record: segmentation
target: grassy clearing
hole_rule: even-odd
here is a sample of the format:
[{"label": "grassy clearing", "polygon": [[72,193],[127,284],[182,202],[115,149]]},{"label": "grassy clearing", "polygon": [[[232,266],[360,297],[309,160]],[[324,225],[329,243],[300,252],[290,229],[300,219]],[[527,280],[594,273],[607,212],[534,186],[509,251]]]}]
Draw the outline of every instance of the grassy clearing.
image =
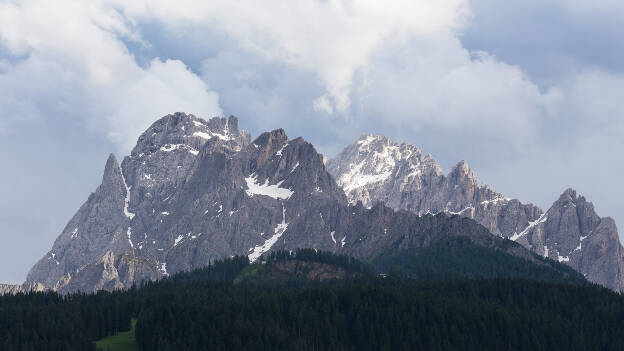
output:
[{"label": "grassy clearing", "polygon": [[131,324],[131,330],[126,332],[117,333],[116,335],[110,336],[95,342],[98,350],[109,351],[136,351],[137,347],[135,339],[135,331],[136,319],[132,319]]},{"label": "grassy clearing", "polygon": [[234,279],[233,284],[235,285],[241,282],[246,279],[252,277],[260,272],[264,267],[263,265],[259,264],[251,264],[242,270],[240,274]]}]

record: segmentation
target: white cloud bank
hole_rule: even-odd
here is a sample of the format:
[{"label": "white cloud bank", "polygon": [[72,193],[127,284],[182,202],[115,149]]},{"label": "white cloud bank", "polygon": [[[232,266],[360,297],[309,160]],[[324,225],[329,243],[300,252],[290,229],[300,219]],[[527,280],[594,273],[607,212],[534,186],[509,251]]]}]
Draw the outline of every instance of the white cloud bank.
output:
[{"label": "white cloud bank", "polygon": [[[541,90],[520,67],[507,64],[484,52],[471,52],[462,46],[457,36],[470,24],[469,4],[466,0],[426,1],[395,1],[383,4],[377,1],[317,0],[290,1],[272,0],[261,3],[249,0],[237,1],[97,1],[92,2],[24,0],[18,3],[0,3],[0,36],[16,60],[1,64],[0,87],[9,92],[0,102],[11,119],[35,119],[57,114],[86,114],[92,121],[104,121],[109,138],[125,152],[133,145],[138,134],[157,116],[180,110],[190,111],[205,117],[220,113],[217,93],[209,90],[211,76],[198,77],[180,60],[154,58],[141,68],[126,46],[129,41],[147,48],[137,23],[153,20],[173,32],[183,32],[189,28],[217,28],[247,51],[246,56],[260,55],[264,60],[314,74],[325,89],[307,103],[320,115],[339,116],[351,120],[384,119],[386,123],[409,124],[415,129],[437,128],[449,131],[467,131],[506,142],[511,149],[520,150],[537,143],[546,119],[558,116],[561,105],[569,102],[570,86],[554,86]],[[0,128],[7,129],[10,122],[8,117]],[[241,72],[223,72],[236,78]]]},{"label": "white cloud bank", "polygon": [[129,7],[124,5],[124,14],[134,18],[156,18],[171,26],[184,26],[190,23],[198,25],[214,25],[227,33],[247,49],[261,54],[268,59],[316,72],[328,91],[313,103],[319,109],[331,113],[335,110],[344,114],[351,104],[350,95],[354,74],[369,65],[374,54],[385,42],[404,42],[412,36],[457,29],[465,22],[468,14],[466,3],[462,0],[427,1],[423,0],[400,0],[389,2],[369,0],[330,0],[326,1],[310,0],[294,1],[272,0],[260,2],[247,0],[233,2],[216,0],[203,2],[191,1],[133,1]]}]

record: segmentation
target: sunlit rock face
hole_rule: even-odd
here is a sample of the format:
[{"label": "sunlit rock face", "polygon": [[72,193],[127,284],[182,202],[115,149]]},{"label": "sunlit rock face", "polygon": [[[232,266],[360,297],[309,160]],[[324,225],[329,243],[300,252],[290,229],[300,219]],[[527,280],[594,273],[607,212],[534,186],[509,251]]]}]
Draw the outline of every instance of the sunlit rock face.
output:
[{"label": "sunlit rock face", "polygon": [[492,234],[513,240],[539,254],[569,265],[585,275],[587,279],[618,291],[624,290],[624,261],[615,223],[609,218],[601,218],[595,213],[593,205],[570,189],[565,191],[545,214],[539,207],[508,198],[479,183],[477,177],[464,160],[460,162],[445,176],[437,162],[431,155],[425,155],[420,148],[404,143],[399,144],[383,136],[363,135],[327,163],[327,168],[344,190],[350,204],[359,202],[368,207],[379,201],[396,210],[407,210],[420,215],[441,213],[454,214],[473,219],[488,229]]}]

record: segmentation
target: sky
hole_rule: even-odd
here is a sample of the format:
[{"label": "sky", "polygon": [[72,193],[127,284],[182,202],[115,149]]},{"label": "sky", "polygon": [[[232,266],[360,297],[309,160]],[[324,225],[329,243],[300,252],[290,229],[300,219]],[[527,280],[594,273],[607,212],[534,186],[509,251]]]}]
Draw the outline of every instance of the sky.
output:
[{"label": "sky", "polygon": [[0,282],[22,282],[31,266],[46,253],[76,210],[99,185],[108,154],[127,155],[143,130],[160,117],[178,110],[204,117],[236,115],[241,128],[255,135],[280,127],[292,138],[302,136],[330,158],[363,133],[381,134],[413,144],[432,154],[447,172],[459,161],[466,159],[483,183],[508,196],[548,208],[566,188],[573,188],[593,202],[600,216],[612,216],[621,229],[624,225],[624,192],[621,182],[624,166],[624,31],[624,2],[612,0],[507,0],[369,1],[337,0],[195,1],[103,0],[84,1],[0,0],[0,211]]}]

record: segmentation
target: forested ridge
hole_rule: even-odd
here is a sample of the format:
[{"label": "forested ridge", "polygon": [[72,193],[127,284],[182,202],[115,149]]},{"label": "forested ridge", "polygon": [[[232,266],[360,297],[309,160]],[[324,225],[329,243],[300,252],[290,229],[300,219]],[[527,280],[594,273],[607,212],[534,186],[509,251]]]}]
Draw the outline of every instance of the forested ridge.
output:
[{"label": "forested ridge", "polygon": [[[531,278],[533,265],[526,262],[528,277],[503,278],[500,274],[489,279],[446,275],[447,265],[433,261],[425,279],[406,270],[382,278],[372,273],[377,267],[347,257],[309,250],[301,250],[293,253],[279,252],[267,256],[265,265],[251,265],[245,256],[219,261],[208,267],[174,276],[122,292],[60,296],[54,293],[32,293],[0,297],[0,349],[6,350],[96,350],[93,341],[120,331],[129,330],[131,318],[137,318],[136,337],[139,350],[497,350],[624,350],[624,297],[611,291],[562,274],[542,275],[543,267],[537,268],[536,278]],[[330,264],[354,274],[353,278],[320,282],[294,278],[265,283],[252,277],[265,267],[289,260]],[[390,257],[385,262],[392,266],[408,256]]]},{"label": "forested ridge", "polygon": [[[536,262],[528,262],[523,258],[511,255],[499,249],[493,249],[474,244],[469,238],[458,236],[439,240],[426,248],[412,248],[404,250],[389,248],[373,259],[372,264],[377,272],[387,272],[396,277],[410,278],[420,280],[446,280],[467,278],[474,279],[517,278],[553,282],[564,282],[580,284],[587,283],[583,275],[566,265],[531,253]],[[502,248],[516,244],[509,240],[504,240],[501,244]]]}]

